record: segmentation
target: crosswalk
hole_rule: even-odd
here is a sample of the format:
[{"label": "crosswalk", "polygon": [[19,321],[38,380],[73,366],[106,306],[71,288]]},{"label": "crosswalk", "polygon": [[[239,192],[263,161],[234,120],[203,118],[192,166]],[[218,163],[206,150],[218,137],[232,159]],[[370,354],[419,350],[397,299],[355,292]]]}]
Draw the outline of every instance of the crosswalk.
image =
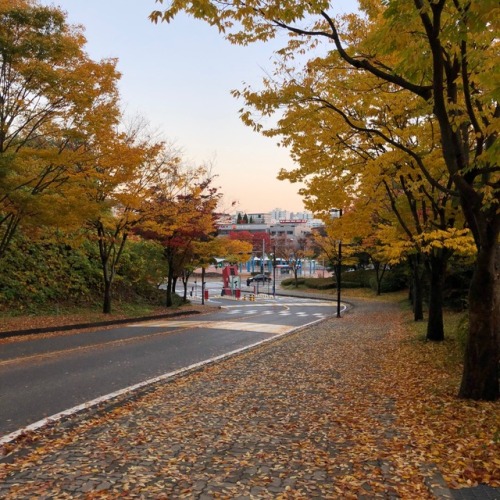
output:
[{"label": "crosswalk", "polygon": [[[240,301],[235,302],[227,301],[211,301],[221,304],[221,310],[228,319],[206,320],[164,320],[147,322],[147,327],[158,328],[201,328],[236,331],[241,332],[246,331],[279,335],[295,329],[301,324],[311,324],[332,316],[332,301],[296,299],[292,297],[267,297],[259,296],[256,302]],[[272,319],[283,318],[282,323],[290,324],[275,324],[267,322],[267,318]],[[132,327],[145,326],[145,323],[128,325]],[[262,316],[262,322],[258,321]],[[248,321],[243,320],[248,317]]]},{"label": "crosswalk", "polygon": [[236,315],[240,316],[244,315],[246,316],[259,315],[266,316],[270,315],[277,316],[296,316],[304,318],[310,317],[318,319],[326,318],[329,315],[322,313],[317,312],[313,313],[310,313],[302,311],[283,310],[279,311],[274,311],[270,310],[262,311],[258,309],[252,309],[244,308],[240,309],[234,308],[226,312],[227,315]]}]

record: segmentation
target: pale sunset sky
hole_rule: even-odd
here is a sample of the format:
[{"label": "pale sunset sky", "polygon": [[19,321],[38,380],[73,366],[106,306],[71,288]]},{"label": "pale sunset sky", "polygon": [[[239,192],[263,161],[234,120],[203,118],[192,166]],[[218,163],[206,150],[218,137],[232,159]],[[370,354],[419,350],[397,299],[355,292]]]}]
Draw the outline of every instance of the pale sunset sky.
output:
[{"label": "pale sunset sky", "polygon": [[[273,52],[282,45],[277,41],[245,47],[233,46],[219,35],[216,29],[185,16],[179,17],[170,24],[163,23],[156,25],[147,20],[151,11],[160,8],[153,0],[41,0],[40,4],[60,6],[66,12],[69,23],[83,25],[87,41],[86,50],[93,59],[118,58],[118,69],[122,75],[119,87],[125,113],[130,116],[139,115],[147,119],[154,129],[158,129],[163,137],[182,150],[184,158],[191,163],[211,163],[217,178],[215,183],[224,195],[223,209],[251,212],[266,211],[278,208],[294,211],[304,210],[301,198],[297,193],[298,185],[275,179],[281,168],[291,169],[294,165],[286,150],[277,146],[277,140],[264,137],[242,123],[238,111],[244,105],[229,94],[232,89],[242,89],[245,83],[258,89],[266,71],[271,73]],[[336,12],[354,11],[357,5],[357,0],[331,0]],[[229,208],[233,201],[238,202],[234,209]]]}]

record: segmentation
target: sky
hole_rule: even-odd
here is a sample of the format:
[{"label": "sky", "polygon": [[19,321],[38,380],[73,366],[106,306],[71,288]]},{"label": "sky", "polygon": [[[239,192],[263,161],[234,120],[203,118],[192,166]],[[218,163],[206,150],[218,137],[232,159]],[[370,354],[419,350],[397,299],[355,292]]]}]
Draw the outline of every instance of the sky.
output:
[{"label": "sky", "polygon": [[[292,169],[294,165],[286,149],[279,147],[276,138],[266,138],[241,122],[239,112],[244,103],[230,95],[232,89],[242,89],[247,83],[258,89],[266,72],[272,72],[273,51],[280,47],[279,42],[258,43],[245,47],[231,45],[213,28],[204,23],[185,16],[178,17],[171,24],[161,23],[156,25],[147,20],[150,12],[159,8],[153,0],[41,0],[40,4],[60,6],[66,12],[69,23],[83,25],[87,40],[86,51],[95,60],[112,57],[118,59],[118,69],[122,75],[119,85],[122,102],[126,116],[143,116],[160,135],[181,150],[183,158],[190,164],[212,164],[216,178],[214,183],[225,196],[221,209],[231,212],[238,210],[250,213],[265,212],[278,208],[293,211],[303,211],[303,202],[297,191],[301,186],[275,178],[281,168]],[[334,0],[337,11],[353,10],[357,0]]]}]

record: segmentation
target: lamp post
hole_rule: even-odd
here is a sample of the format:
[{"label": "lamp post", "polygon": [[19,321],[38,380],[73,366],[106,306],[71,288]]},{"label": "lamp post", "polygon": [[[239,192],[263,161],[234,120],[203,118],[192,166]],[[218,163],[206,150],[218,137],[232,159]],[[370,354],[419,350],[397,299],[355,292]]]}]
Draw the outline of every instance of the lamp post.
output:
[{"label": "lamp post", "polygon": [[[341,308],[341,273],[342,251],[342,242],[343,241],[339,240],[338,255],[337,279],[337,313],[336,317],[341,319],[341,312],[340,314]],[[339,214],[339,218],[342,217],[342,209],[335,209]]]},{"label": "lamp post", "polygon": [[265,247],[265,241],[263,237],[262,242],[262,249],[261,266],[261,274],[264,274],[264,265]]},{"label": "lamp post", "polygon": [[342,248],[342,243],[340,239],[339,241],[338,256],[338,262],[337,283],[337,318],[340,318],[341,316],[340,312],[341,308],[341,270]]},{"label": "lamp post", "polygon": [[276,247],[274,244],[273,249],[273,298],[275,298],[276,290]]}]

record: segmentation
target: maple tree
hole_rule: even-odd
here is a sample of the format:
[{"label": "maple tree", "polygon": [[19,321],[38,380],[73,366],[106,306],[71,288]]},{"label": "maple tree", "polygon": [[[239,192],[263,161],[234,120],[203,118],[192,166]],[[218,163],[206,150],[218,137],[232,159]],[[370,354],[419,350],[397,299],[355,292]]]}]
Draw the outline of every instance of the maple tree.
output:
[{"label": "maple tree", "polygon": [[202,272],[201,280],[202,282],[202,302],[204,305],[204,293],[205,273],[207,268],[216,262],[216,258],[221,258],[230,264],[237,264],[246,262],[250,258],[252,251],[252,246],[250,242],[230,238],[229,236],[222,236],[216,237],[215,232],[209,235],[204,235],[201,240],[195,240],[185,247],[183,255],[187,254],[187,258],[183,259],[181,275],[184,288],[184,301],[187,301],[187,287],[189,278],[195,270],[201,268]]},{"label": "maple tree", "polygon": [[[288,45],[279,52],[285,59],[292,60],[314,49],[340,59],[355,74],[372,76],[395,92],[403,91],[418,99],[437,123],[443,161],[452,184],[447,190],[455,190],[465,220],[473,235],[477,251],[477,257],[469,295],[469,332],[462,380],[459,395],[467,398],[492,400],[499,397],[498,365],[499,361],[500,288],[498,235],[500,231],[498,145],[498,85],[497,58],[498,6],[496,0],[389,0],[385,2],[366,0],[358,2],[364,16],[353,14],[336,19],[328,13],[329,3],[315,1],[305,3],[292,0],[278,3],[252,0],[243,3],[204,0],[200,2],[176,1],[163,10],[155,10],[150,16],[153,21],[171,21],[179,12],[184,11],[217,27],[232,43],[245,44],[274,37],[283,29],[290,34]],[[437,181],[433,174],[417,162],[418,169],[431,183]],[[360,92],[360,98],[368,102],[372,93]],[[342,94],[337,92],[338,108],[342,113]],[[387,114],[395,113],[388,107]]]},{"label": "maple tree", "polygon": [[67,24],[65,15],[60,9],[40,6],[31,1],[13,0],[0,3],[0,257],[4,255],[13,236],[20,226],[35,230],[42,225],[77,228],[82,222],[84,209],[78,210],[82,192],[81,183],[93,168],[88,146],[101,132],[117,122],[117,83],[116,60],[92,61],[83,50],[85,39],[80,29]]},{"label": "maple tree", "polygon": [[231,240],[235,240],[244,241],[249,243],[253,245],[253,236],[251,232],[249,231],[230,231],[227,237]]},{"label": "maple tree", "polygon": [[210,240],[215,235],[214,212],[221,196],[212,184],[214,179],[209,168],[203,166],[195,168],[190,168],[179,163],[162,177],[162,182],[154,186],[149,210],[152,215],[145,223],[141,224],[140,233],[149,238],[156,239],[164,246],[164,252],[167,262],[167,274],[166,303],[167,307],[172,307],[172,297],[176,278],[182,274],[183,267],[188,263],[187,258],[190,254],[189,248],[195,241]]},{"label": "maple tree", "polygon": [[230,239],[235,240],[247,241],[247,242],[251,243],[255,252],[262,252],[263,245],[268,249],[271,243],[271,238],[268,232],[262,231],[255,232],[245,231],[231,231],[228,236]]}]

